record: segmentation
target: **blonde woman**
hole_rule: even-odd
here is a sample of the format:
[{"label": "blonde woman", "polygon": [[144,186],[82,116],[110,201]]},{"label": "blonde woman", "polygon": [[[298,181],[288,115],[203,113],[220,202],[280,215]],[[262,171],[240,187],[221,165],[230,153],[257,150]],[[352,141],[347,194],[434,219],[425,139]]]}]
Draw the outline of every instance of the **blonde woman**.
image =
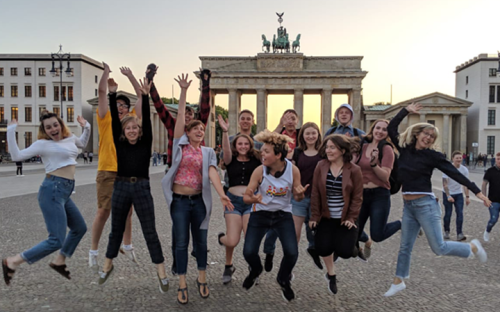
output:
[{"label": "blonde woman", "polygon": [[476,185],[465,177],[447,160],[443,154],[432,149],[438,136],[438,130],[434,125],[426,123],[418,123],[409,127],[400,135],[397,130],[400,123],[409,113],[418,113],[422,106],[413,103],[402,109],[390,122],[388,129],[389,135],[399,152],[398,176],[401,183],[404,202],[401,241],[395,278],[389,290],[385,293],[386,297],[391,296],[406,288],[403,279],[409,278],[412,247],[422,226],[432,250],[436,255],[456,256],[466,258],[476,255],[481,262],[487,262],[487,254],[477,239],[472,240],[470,244],[464,243],[444,241],[441,229],[441,209],[432,190],[431,178],[434,168],[438,169],[454,180],[470,189],[477,197],[483,201],[486,207],[490,206],[491,202],[480,190]]}]

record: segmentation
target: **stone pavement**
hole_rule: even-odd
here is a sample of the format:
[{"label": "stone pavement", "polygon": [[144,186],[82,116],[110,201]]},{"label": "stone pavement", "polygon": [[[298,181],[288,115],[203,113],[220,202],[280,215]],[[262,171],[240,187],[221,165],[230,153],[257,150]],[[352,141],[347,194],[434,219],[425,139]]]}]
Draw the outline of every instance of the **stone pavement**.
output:
[{"label": "stone pavement", "polygon": [[[371,259],[366,263],[353,259],[337,262],[338,294],[334,296],[328,292],[322,272],[316,268],[305,251],[306,247],[304,232],[300,244],[300,255],[294,272],[296,277],[292,285],[297,299],[288,304],[283,300],[275,278],[282,253],[279,246],[275,258],[275,267],[271,273],[263,273],[260,284],[249,291],[244,290],[241,286],[248,269],[242,255],[242,243],[236,248],[234,263],[237,269],[232,283],[222,286],[221,279],[225,256],[224,249],[217,244],[216,233],[226,230],[220,203],[216,199],[209,231],[208,275],[211,291],[210,299],[204,300],[199,296],[196,287],[196,268],[194,258],[190,257],[188,272],[189,302],[188,306],[179,306],[176,301],[177,278],[171,277],[171,287],[168,293],[162,295],[158,289],[155,268],[150,260],[137,217],[133,220],[134,242],[140,265],[135,265],[120,255],[115,261],[115,273],[104,287],[97,286],[97,275],[90,272],[87,261],[90,244],[90,229],[96,208],[95,184],[78,185],[73,199],[82,212],[89,229],[68,265],[72,273],[72,280],[67,281],[48,267],[50,256],[32,265],[23,265],[18,271],[10,286],[0,283],[0,311],[219,311],[465,311],[500,311],[498,268],[500,264],[500,231],[495,227],[491,240],[485,247],[488,253],[488,263],[482,265],[475,259],[470,260],[452,257],[437,257],[432,253],[424,236],[417,240],[413,253],[411,278],[407,283],[407,290],[391,298],[384,298],[383,294],[390,286],[395,270],[400,238],[399,232],[383,243],[374,245]],[[46,237],[45,225],[37,203],[37,193],[0,198],[0,257],[12,255],[32,246]],[[157,229],[169,269],[171,265],[170,244],[170,219],[160,185],[162,173],[151,175],[151,188],[156,206]],[[489,216],[488,210],[477,201],[473,201],[465,210],[464,233],[469,237],[481,238]],[[402,200],[399,194],[392,197],[391,220],[399,219],[402,214]],[[104,258],[109,230],[109,221],[100,244],[100,264]],[[44,174],[34,172],[22,179],[39,184]],[[78,167],[80,174],[85,176],[95,174],[95,168]],[[2,188],[19,177],[0,177]],[[433,180],[436,187],[441,175],[437,175]]]}]

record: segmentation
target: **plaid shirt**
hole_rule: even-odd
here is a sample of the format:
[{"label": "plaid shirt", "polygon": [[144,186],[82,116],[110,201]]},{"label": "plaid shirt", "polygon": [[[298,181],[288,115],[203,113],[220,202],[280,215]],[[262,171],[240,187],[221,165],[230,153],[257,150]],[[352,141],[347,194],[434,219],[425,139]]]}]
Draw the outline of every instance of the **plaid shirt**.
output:
[{"label": "plaid shirt", "polygon": [[[171,167],[172,159],[172,152],[174,135],[174,131],[176,120],[170,113],[166,108],[164,104],[159,95],[154,83],[151,85],[150,94],[156,110],[160,119],[163,123],[167,131],[168,140],[167,153],[167,163],[169,167]],[[198,118],[206,127],[210,112],[210,89],[208,81],[204,81],[201,94],[199,114]],[[203,141],[201,145],[204,145]]]}]

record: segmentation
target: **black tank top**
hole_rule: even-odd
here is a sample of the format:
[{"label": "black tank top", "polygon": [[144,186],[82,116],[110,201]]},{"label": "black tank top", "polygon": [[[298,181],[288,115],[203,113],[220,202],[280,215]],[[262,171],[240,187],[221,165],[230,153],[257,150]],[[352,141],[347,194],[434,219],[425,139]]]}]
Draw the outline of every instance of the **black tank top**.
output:
[{"label": "black tank top", "polygon": [[229,179],[229,187],[238,186],[242,185],[246,186],[249,184],[250,178],[253,172],[257,167],[261,165],[261,160],[251,157],[249,161],[241,162],[243,161],[238,161],[236,156],[233,156],[231,161],[229,165],[226,165],[227,172]]}]

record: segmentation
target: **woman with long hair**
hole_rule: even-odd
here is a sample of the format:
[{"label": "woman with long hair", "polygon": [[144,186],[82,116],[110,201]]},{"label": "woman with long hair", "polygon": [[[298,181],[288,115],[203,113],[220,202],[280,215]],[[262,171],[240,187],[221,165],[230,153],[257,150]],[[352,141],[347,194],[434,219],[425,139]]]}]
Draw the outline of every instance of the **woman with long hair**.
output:
[{"label": "woman with long hair", "polygon": [[[85,222],[79,210],[70,197],[75,186],[75,175],[76,159],[78,155],[78,148],[85,148],[90,137],[90,125],[82,116],[77,116],[77,121],[84,129],[82,134],[79,138],[72,134],[66,126],[63,120],[56,115],[45,110],[41,113],[38,140],[24,150],[19,150],[15,136],[18,121],[13,120],[9,123],[7,131],[7,139],[11,156],[14,161],[22,161],[38,155],[42,157],[45,168],[46,176],[39,189],[38,200],[46,225],[48,233],[48,239],[21,253],[2,260],[3,275],[5,283],[9,285],[17,268],[25,261],[31,265],[59,249],[61,251],[49,265],[53,269],[66,278],[70,279],[70,273],[66,265],[66,258],[71,257],[87,229]],[[68,226],[71,230],[66,234]]]},{"label": "woman with long hair", "polygon": [[246,204],[243,200],[243,196],[245,192],[251,176],[254,170],[261,165],[260,154],[254,147],[254,143],[252,138],[245,134],[240,134],[236,135],[231,144],[228,135],[229,124],[219,115],[218,120],[223,132],[223,138],[222,142],[223,152],[223,162],[227,171],[229,180],[228,190],[226,194],[230,199],[234,206],[234,210],[225,209],[224,215],[226,223],[226,233],[218,233],[218,243],[226,247],[226,260],[225,267],[222,278],[224,284],[229,283],[235,270],[233,263],[233,255],[234,249],[239,242],[241,236],[241,232],[246,233],[251,211],[251,204]]},{"label": "woman with long hair", "polygon": [[[302,185],[312,185],[314,171],[317,165],[323,158],[319,152],[322,143],[321,132],[317,124],[313,122],[306,122],[301,128],[298,135],[298,145],[293,152],[292,161],[300,171]],[[315,264],[320,269],[324,269],[320,259],[315,249],[314,237],[308,223],[311,215],[311,197],[312,187],[305,191],[305,198],[301,202],[295,201],[292,197],[292,212],[298,244],[300,240],[302,225],[305,224],[306,231],[306,235],[308,242],[307,252],[312,258]]]},{"label": "woman with long hair", "polygon": [[[367,135],[363,138],[360,150],[358,154],[356,164],[361,168],[363,176],[363,201],[358,219],[359,233],[362,234],[366,223],[370,217],[370,236],[373,241],[377,242],[381,242],[395,234],[401,227],[401,221],[395,221],[387,224],[391,206],[390,193],[391,184],[389,180],[393,166],[395,157],[393,144],[388,136],[388,128],[389,121],[380,118],[373,123]],[[364,249],[364,256],[369,259],[371,252],[371,244],[367,242]]]},{"label": "woman with long hair", "polygon": [[153,137],[148,96],[150,85],[145,77],[144,82],[140,81],[140,87],[142,94],[142,120],[135,116],[130,115],[123,117],[120,121],[117,103],[117,90],[118,86],[113,79],[108,79],[109,99],[109,105],[112,121],[113,140],[116,148],[117,164],[117,175],[115,180],[112,198],[112,221],[105,261],[99,279],[99,285],[105,284],[114,268],[113,259],[117,257],[123,237],[130,208],[132,204],[141,224],[142,231],[145,238],[152,262],[156,265],[160,292],[164,293],[169,289],[169,282],[165,270],[163,253],[156,229],[155,220],[154,202],[151,194],[149,176],[149,163],[151,156],[151,150]]},{"label": "woman with long hair", "polygon": [[315,241],[315,247],[318,254],[322,257],[327,269],[325,277],[328,282],[328,289],[333,294],[337,293],[336,275],[333,254],[342,258],[347,259],[358,254],[356,246],[358,238],[358,230],[356,224],[362,202],[363,189],[361,169],[356,165],[351,163],[352,157],[351,149],[354,141],[345,135],[331,134],[324,139],[321,148],[321,152],[326,158],[318,163],[314,172],[311,200],[311,218],[309,225],[311,229],[316,230]]},{"label": "woman with long hair", "polygon": [[162,181],[163,190],[170,210],[175,238],[175,253],[177,273],[179,277],[179,284],[177,300],[180,304],[188,304],[188,297],[186,277],[188,259],[189,229],[191,228],[193,243],[196,247],[196,255],[198,270],[197,286],[200,296],[205,299],[209,297],[209,291],[206,274],[207,256],[207,235],[212,207],[211,182],[219,195],[222,205],[230,211],[234,208],[229,198],[225,194],[217,170],[217,159],[213,149],[202,145],[205,132],[205,126],[200,120],[193,120],[186,126],[185,122],[186,104],[186,94],[191,82],[187,80],[189,75],[183,76],[176,79],[181,89],[177,118],[174,131],[173,154],[172,166]]},{"label": "woman with long hair", "polygon": [[388,128],[389,135],[399,152],[398,177],[402,185],[402,191],[404,202],[402,225],[401,241],[396,270],[396,275],[390,289],[385,293],[386,297],[391,296],[407,288],[403,280],[409,278],[410,272],[411,253],[420,228],[422,227],[432,251],[437,255],[454,256],[470,258],[474,255],[482,262],[487,262],[487,254],[477,239],[473,239],[470,243],[444,241],[441,229],[441,209],[432,190],[431,177],[434,169],[438,169],[457,182],[465,186],[481,199],[486,207],[490,206],[491,202],[476,185],[465,177],[447,160],[443,154],[433,149],[439,134],[438,130],[434,125],[427,123],[418,123],[410,126],[402,133],[398,134],[398,127],[402,120],[410,113],[418,113],[422,106],[418,103],[412,103],[400,111],[390,122]]}]

